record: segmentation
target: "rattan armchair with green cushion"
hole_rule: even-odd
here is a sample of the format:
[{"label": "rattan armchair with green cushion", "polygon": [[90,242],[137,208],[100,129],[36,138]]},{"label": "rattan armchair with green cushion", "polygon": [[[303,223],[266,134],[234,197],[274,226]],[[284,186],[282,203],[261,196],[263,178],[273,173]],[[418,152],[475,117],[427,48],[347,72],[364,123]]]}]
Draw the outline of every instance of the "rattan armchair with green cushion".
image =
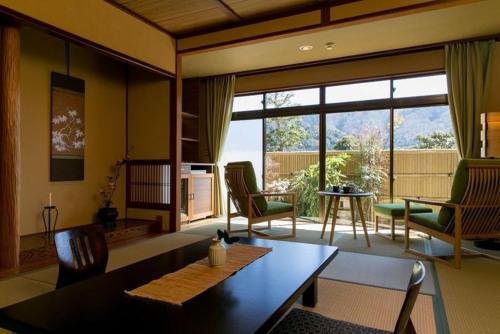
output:
[{"label": "rattan armchair with green cushion", "polygon": [[[461,241],[466,239],[473,240],[500,238],[500,159],[464,159],[458,164],[452,186],[450,201],[442,202],[405,198],[405,248],[407,252],[427,258],[442,261],[449,263],[446,258],[434,256],[422,253],[410,248],[409,230],[411,229],[423,232],[454,245],[454,264],[459,269],[461,265]],[[411,203],[416,203],[440,206],[439,214],[429,213],[412,213],[410,207]]]},{"label": "rattan armchair with green cushion", "polygon": [[[225,180],[228,192],[227,201],[228,212],[227,216],[228,232],[236,232],[247,231],[249,238],[253,233],[270,238],[278,238],[295,237],[296,231],[296,196],[294,192],[280,193],[263,192],[257,186],[256,178],[252,163],[248,161],[228,163],[225,167]],[[292,233],[282,234],[267,233],[262,229],[253,229],[252,225],[268,221],[267,229],[271,230],[271,221],[283,218],[292,218]],[[248,229],[231,230],[231,218],[242,216],[248,218]],[[266,200],[273,197],[288,198],[290,202]],[[236,213],[231,213],[231,200],[236,208]]]},{"label": "rattan armchair with green cushion", "polygon": [[[380,218],[384,218],[390,220],[390,228],[391,232],[389,238],[395,241],[395,228],[396,220],[402,220],[404,223],[405,211],[405,203],[381,203],[374,206],[375,220],[375,232],[383,237],[387,237],[386,235],[379,232]],[[424,206],[412,204],[411,203],[410,210],[411,213],[432,213],[432,209]]]}]

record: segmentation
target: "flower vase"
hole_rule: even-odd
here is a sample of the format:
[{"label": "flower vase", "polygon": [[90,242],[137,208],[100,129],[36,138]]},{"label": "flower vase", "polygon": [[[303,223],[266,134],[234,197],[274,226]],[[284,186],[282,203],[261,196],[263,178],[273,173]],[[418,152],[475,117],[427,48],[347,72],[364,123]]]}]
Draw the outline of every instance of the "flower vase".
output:
[{"label": "flower vase", "polygon": [[118,216],[118,212],[116,208],[110,207],[102,207],[104,208],[100,208],[97,214],[98,219],[101,224],[106,227],[115,227],[116,225],[116,220]]},{"label": "flower vase", "polygon": [[209,248],[208,257],[210,266],[220,266],[225,264],[226,260],[226,249],[222,243],[221,244],[221,240],[216,239],[212,239],[212,243]]}]

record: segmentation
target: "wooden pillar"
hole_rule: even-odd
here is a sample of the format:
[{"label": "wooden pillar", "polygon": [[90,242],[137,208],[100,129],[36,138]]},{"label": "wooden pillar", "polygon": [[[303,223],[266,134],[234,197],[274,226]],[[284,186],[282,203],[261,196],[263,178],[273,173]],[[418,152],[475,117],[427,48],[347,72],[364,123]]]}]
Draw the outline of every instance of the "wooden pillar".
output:
[{"label": "wooden pillar", "polygon": [[171,103],[170,114],[170,126],[171,130],[170,137],[170,151],[171,173],[171,198],[169,216],[170,220],[169,225],[169,232],[175,232],[180,230],[181,223],[180,219],[181,199],[181,170],[182,148],[181,144],[182,128],[182,57],[177,54],[176,63],[176,78],[170,81],[170,99]]},{"label": "wooden pillar", "polygon": [[20,103],[20,37],[18,27],[5,26],[0,28],[0,268],[16,268],[19,264],[20,237],[19,233],[20,219]]}]

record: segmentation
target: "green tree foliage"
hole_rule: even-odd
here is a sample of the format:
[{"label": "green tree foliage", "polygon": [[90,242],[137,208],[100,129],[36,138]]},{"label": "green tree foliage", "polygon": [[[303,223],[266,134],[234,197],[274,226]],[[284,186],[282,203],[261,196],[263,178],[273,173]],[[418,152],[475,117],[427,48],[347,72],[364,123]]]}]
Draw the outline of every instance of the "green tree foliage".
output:
[{"label": "green tree foliage", "polygon": [[387,177],[387,173],[385,171],[387,158],[383,151],[383,137],[380,131],[376,129],[372,129],[364,132],[359,138],[359,156],[357,157],[358,169],[357,177],[355,183],[359,191],[363,191],[372,192],[376,198],[381,191],[384,182]]},{"label": "green tree foliage", "polygon": [[440,131],[436,131],[428,135],[418,135],[416,138],[418,142],[417,144],[417,148],[422,149],[450,149],[455,147],[455,139],[453,134],[449,132]]},{"label": "green tree foliage", "polygon": [[303,142],[309,138],[309,134],[303,126],[300,117],[280,117],[278,118],[271,118],[266,120],[267,131],[266,132],[266,144],[268,152],[278,152],[294,150],[299,150],[303,148]]},{"label": "green tree foliage", "polygon": [[358,140],[354,137],[349,135],[345,135],[341,138],[334,144],[333,149],[336,150],[343,150],[347,151],[356,149],[359,145],[359,144]]},{"label": "green tree foliage", "polygon": [[[306,140],[311,136],[305,128],[301,118],[296,116],[291,116],[287,117],[270,118],[266,120],[266,141],[267,151],[272,152],[278,152],[302,149]],[[293,93],[287,92],[278,92],[276,93],[270,93],[266,95],[266,108],[273,108],[290,107],[297,105],[292,101]]]},{"label": "green tree foliage", "polygon": [[[318,195],[319,185],[319,163],[310,165],[307,169],[301,171],[291,180],[290,187],[291,190],[297,192],[297,205],[298,215],[309,217],[319,217],[319,199]],[[350,158],[346,153],[334,156],[330,156],[326,158],[326,189],[330,189],[335,185],[341,185],[345,177],[341,171],[345,167],[346,163]]]},{"label": "green tree foliage", "polygon": [[278,92],[274,93],[270,93],[266,94],[266,108],[278,108],[296,106],[298,105],[292,101],[293,96],[295,95],[291,92]]}]

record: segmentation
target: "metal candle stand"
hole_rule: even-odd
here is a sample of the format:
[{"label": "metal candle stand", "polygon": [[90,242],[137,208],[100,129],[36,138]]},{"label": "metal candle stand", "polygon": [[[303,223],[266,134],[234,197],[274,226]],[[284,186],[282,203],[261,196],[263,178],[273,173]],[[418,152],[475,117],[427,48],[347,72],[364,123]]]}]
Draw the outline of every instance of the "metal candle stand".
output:
[{"label": "metal candle stand", "polygon": [[[44,226],[45,232],[50,238],[51,234],[55,234],[55,228],[57,223],[58,215],[58,210],[56,206],[45,206],[42,211],[42,215]],[[53,222],[53,226],[51,227],[52,223],[52,219],[53,215],[50,213],[55,210],[55,218]]]}]

